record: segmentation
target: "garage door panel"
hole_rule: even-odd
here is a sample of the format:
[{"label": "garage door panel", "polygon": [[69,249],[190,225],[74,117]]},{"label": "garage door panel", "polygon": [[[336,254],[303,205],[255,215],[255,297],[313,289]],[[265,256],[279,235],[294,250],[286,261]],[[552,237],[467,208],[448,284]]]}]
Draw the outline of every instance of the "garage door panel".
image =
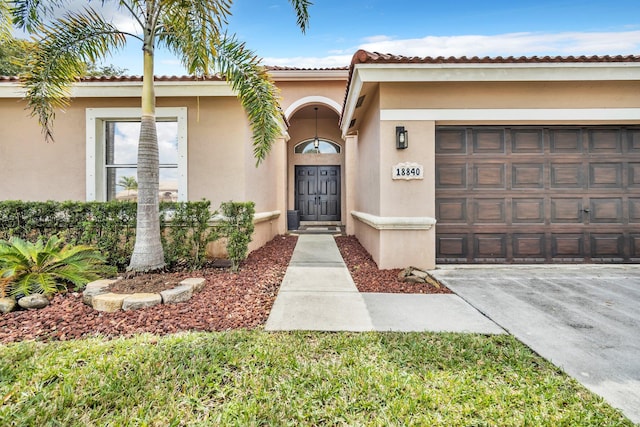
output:
[{"label": "garage door panel", "polygon": [[629,206],[629,222],[632,223],[640,223],[640,198],[629,198],[628,204]]},{"label": "garage door panel", "polygon": [[512,201],[512,223],[529,223],[544,224],[545,220],[545,204],[543,198],[528,198],[516,199],[515,197]]},{"label": "garage door panel", "polygon": [[[547,262],[640,262],[640,126],[546,126],[465,127],[441,126],[436,134],[436,178],[437,262],[515,262],[524,263]],[[439,138],[442,130],[446,130],[444,139]]]},{"label": "garage door panel", "polygon": [[447,199],[440,199],[436,200],[436,208],[437,216],[442,221],[448,223],[466,223],[468,218],[467,211],[467,198],[449,198]]},{"label": "garage door panel", "polygon": [[590,241],[591,247],[591,257],[595,260],[602,260],[614,258],[619,258],[622,262],[622,255],[624,252],[624,236],[621,234],[600,234],[592,233]]},{"label": "garage door panel", "polygon": [[622,176],[622,163],[591,163],[589,166],[589,188],[611,188],[615,189],[623,187]]},{"label": "garage door panel", "polygon": [[473,130],[473,149],[474,153],[491,154],[505,154],[505,140],[504,131],[500,129],[489,129],[487,130]]},{"label": "garage door panel", "polygon": [[540,129],[528,129],[524,130],[511,130],[511,149],[513,154],[521,154],[542,153],[544,149],[543,131]]},{"label": "garage door panel", "polygon": [[575,189],[584,187],[584,166],[580,163],[569,163],[571,164],[556,162],[552,162],[550,165],[550,187],[556,189],[561,189],[565,188],[570,189]]},{"label": "garage door panel", "polygon": [[603,153],[612,154],[622,154],[621,131],[616,129],[605,129],[603,130],[588,130],[589,152],[595,154]]},{"label": "garage door panel", "polygon": [[486,163],[488,164],[475,164],[473,167],[473,183],[472,188],[485,189],[506,189],[505,168],[505,164]]},{"label": "garage door panel", "polygon": [[551,245],[552,257],[557,259],[569,261],[581,260],[584,253],[584,234],[557,234],[551,233]]},{"label": "garage door panel", "polygon": [[505,199],[475,199],[472,201],[473,211],[473,222],[478,223],[489,223],[494,224],[498,223],[500,224],[505,223],[506,220]]},{"label": "garage door panel", "polygon": [[640,261],[640,234],[631,234],[630,237],[630,254],[631,258],[635,260],[636,262]]},{"label": "garage door panel", "polygon": [[466,261],[468,257],[468,240],[467,235],[445,234],[437,237],[436,245],[439,256],[451,262],[458,260]]},{"label": "garage door panel", "polygon": [[440,132],[436,144],[436,153],[451,154],[466,154],[467,152],[466,130],[446,130]]},{"label": "garage door panel", "polygon": [[478,262],[503,262],[507,260],[506,239],[506,234],[474,234],[474,248],[475,260]]},{"label": "garage door panel", "polygon": [[544,261],[546,255],[545,242],[545,238],[544,234],[514,234],[512,238],[513,258],[516,260],[523,262]]},{"label": "garage door panel", "polygon": [[627,129],[628,143],[628,151],[632,153],[640,153],[640,129],[636,129],[630,130],[632,129],[628,130]]},{"label": "garage door panel", "polygon": [[590,222],[595,223],[623,223],[623,203],[622,198],[595,198],[590,200]]},{"label": "garage door panel", "polygon": [[581,153],[583,149],[582,136],[582,129],[551,129],[549,132],[549,137],[550,153]]},{"label": "garage door panel", "polygon": [[532,164],[512,164],[512,188],[517,189],[523,189],[528,188],[539,189],[544,188],[544,164]]},{"label": "garage door panel", "polygon": [[461,189],[466,189],[467,185],[467,164],[440,164],[436,166],[436,172],[435,176],[436,180],[436,185],[438,188]]},{"label": "garage door panel", "polygon": [[573,223],[582,223],[583,221],[584,207],[582,198],[551,198],[551,204],[550,223],[554,224]]},{"label": "garage door panel", "polygon": [[628,163],[628,188],[640,188],[640,163]]}]

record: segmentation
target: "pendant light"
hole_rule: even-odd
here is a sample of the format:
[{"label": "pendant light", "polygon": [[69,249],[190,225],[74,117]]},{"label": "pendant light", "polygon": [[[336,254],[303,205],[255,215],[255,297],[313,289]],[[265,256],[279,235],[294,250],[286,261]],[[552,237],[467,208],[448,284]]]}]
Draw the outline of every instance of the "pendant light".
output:
[{"label": "pendant light", "polygon": [[317,132],[318,126],[318,107],[314,107],[315,113],[315,128],[314,147],[316,153],[319,152],[319,145],[318,130]]}]

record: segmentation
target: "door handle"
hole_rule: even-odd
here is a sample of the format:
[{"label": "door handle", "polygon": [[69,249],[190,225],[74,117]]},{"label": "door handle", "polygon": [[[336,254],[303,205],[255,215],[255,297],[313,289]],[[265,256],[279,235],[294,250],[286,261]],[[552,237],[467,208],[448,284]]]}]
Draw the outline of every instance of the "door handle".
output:
[{"label": "door handle", "polygon": [[583,212],[588,213],[590,212],[590,209],[589,208],[585,208],[584,210],[583,208]]}]

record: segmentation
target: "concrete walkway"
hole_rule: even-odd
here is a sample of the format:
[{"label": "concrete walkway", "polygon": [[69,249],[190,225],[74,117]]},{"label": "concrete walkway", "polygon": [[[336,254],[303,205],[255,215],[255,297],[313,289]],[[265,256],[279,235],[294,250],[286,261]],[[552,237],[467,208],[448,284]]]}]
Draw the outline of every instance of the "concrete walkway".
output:
[{"label": "concrete walkway", "polygon": [[358,291],[331,235],[300,235],[277,297],[266,324],[266,330],[367,331],[431,331],[468,332],[488,334],[501,334],[503,330],[456,295],[389,294],[371,293],[362,293]]}]

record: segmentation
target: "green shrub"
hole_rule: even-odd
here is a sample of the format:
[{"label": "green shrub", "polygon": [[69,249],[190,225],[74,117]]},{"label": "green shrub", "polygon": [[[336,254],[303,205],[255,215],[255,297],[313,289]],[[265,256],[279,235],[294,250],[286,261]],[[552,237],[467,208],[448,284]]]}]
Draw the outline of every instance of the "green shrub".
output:
[{"label": "green shrub", "polygon": [[54,235],[45,242],[40,237],[35,244],[16,237],[12,238],[8,241],[0,241],[0,278],[5,284],[4,293],[8,289],[11,295],[27,295],[35,293],[52,294],[65,291],[69,285],[74,285],[76,289],[80,289],[89,282],[105,275],[111,275],[115,274],[115,269],[105,265],[105,258],[96,250],[92,247],[84,245],[69,245]]},{"label": "green shrub", "polygon": [[238,271],[240,262],[247,258],[248,248],[254,229],[254,224],[253,222],[255,210],[255,206],[254,202],[226,202],[221,204],[221,210],[224,217],[222,224],[222,234],[228,238],[227,251],[232,264],[232,271]]},{"label": "green shrub", "polygon": [[[57,235],[69,244],[93,246],[105,256],[107,264],[115,266],[122,272],[127,268],[134,247],[137,203],[125,201],[97,202],[40,202],[0,201],[0,239],[7,240],[13,236],[30,241]],[[222,214],[230,220],[217,224],[211,224],[212,214],[209,201],[204,200],[195,202],[161,203],[160,208],[161,234],[166,264],[169,269],[185,268],[194,269],[204,265],[207,243],[220,237],[229,236],[228,251],[235,270],[246,256],[253,229],[254,204],[229,202],[224,204],[226,211]]]},{"label": "green shrub", "polygon": [[163,231],[161,235],[166,264],[170,269],[182,266],[194,269],[202,266],[206,260],[206,244],[220,237],[217,229],[209,224],[214,213],[210,209],[210,201],[202,201],[200,202],[178,203],[161,203],[161,227]]}]

